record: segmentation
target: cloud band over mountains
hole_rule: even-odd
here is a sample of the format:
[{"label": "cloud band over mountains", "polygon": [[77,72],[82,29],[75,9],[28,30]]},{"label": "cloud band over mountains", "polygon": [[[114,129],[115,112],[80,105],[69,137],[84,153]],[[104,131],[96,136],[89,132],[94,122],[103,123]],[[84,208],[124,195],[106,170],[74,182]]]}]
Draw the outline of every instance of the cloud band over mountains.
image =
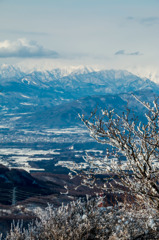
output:
[{"label": "cloud band over mountains", "polygon": [[26,58],[58,58],[59,56],[59,54],[55,51],[47,49],[40,45],[35,41],[28,41],[27,39],[23,38],[22,39],[18,39],[15,41],[11,41],[7,40],[0,42],[0,58],[9,58],[13,57]]}]

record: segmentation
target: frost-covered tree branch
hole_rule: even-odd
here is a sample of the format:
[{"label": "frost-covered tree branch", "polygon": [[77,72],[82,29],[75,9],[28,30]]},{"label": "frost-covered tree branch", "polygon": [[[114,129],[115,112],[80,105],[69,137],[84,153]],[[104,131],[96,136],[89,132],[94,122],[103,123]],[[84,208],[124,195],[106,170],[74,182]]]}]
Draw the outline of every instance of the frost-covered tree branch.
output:
[{"label": "frost-covered tree branch", "polygon": [[[80,118],[89,130],[91,135],[98,143],[110,145],[113,149],[113,151],[108,151],[104,159],[99,158],[97,159],[89,155],[86,155],[85,160],[88,164],[90,168],[84,169],[82,173],[80,172],[81,168],[77,165],[70,170],[74,171],[76,174],[84,176],[82,184],[89,185],[92,187],[96,184],[95,177],[96,174],[106,174],[110,176],[105,179],[105,183],[102,188],[107,190],[111,188],[116,193],[124,192],[125,191],[132,195],[137,199],[142,199],[159,210],[159,186],[158,182],[159,176],[159,107],[157,100],[153,102],[153,106],[147,103],[141,101],[135,97],[148,111],[145,115],[147,120],[146,123],[140,122],[136,119],[132,119],[132,117],[128,111],[120,116],[114,112],[114,110],[109,111],[107,110],[102,110],[100,114],[97,114],[97,110],[87,119],[83,114]],[[127,159],[121,161],[121,155]]]}]

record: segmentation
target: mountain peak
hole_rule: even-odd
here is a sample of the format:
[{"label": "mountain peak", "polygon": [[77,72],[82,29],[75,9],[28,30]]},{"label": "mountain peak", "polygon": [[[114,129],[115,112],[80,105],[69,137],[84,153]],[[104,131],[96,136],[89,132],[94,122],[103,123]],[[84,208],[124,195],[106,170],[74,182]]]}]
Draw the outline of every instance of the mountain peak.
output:
[{"label": "mountain peak", "polygon": [[72,70],[71,74],[73,75],[77,74],[75,75],[83,74],[87,74],[91,72],[92,72],[96,71],[91,67],[85,66],[79,66],[76,68],[72,68]]},{"label": "mountain peak", "polygon": [[0,74],[1,78],[6,78],[4,79],[15,77],[20,77],[22,76],[22,72],[21,71],[18,67],[14,67],[13,65],[3,64],[1,65],[0,66]]}]

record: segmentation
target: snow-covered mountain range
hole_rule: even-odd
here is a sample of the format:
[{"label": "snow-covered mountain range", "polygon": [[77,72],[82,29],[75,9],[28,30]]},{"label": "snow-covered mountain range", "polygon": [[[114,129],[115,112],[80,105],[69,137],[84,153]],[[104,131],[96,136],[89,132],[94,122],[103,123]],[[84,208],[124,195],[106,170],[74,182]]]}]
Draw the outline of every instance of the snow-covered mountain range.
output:
[{"label": "snow-covered mountain range", "polygon": [[[86,112],[94,108],[97,104],[101,103],[103,108],[105,104],[108,106],[107,102],[112,102],[109,104],[113,107],[112,105],[120,102],[118,109],[123,107],[126,100],[121,96],[129,95],[133,92],[138,91],[137,95],[142,92],[142,95],[145,99],[149,94],[151,98],[153,94],[159,95],[159,85],[146,78],[141,78],[125,70],[108,70],[96,71],[90,68],[75,69],[74,71],[70,71],[58,69],[54,69],[50,71],[39,71],[35,70],[30,72],[24,72],[19,69],[12,66],[4,65],[0,65],[0,99],[1,115],[8,116],[8,114],[12,114],[20,120],[22,118],[17,114],[22,114],[28,116],[29,122],[33,118],[36,123],[36,116],[38,116],[38,123],[41,118],[41,122],[48,122],[48,119],[52,118],[54,122],[60,122],[60,127],[64,118],[68,126],[70,121],[71,123],[75,115],[71,115],[77,107],[76,112],[83,107],[84,111]],[[72,116],[66,121],[65,117],[66,115]],[[116,102],[110,99],[114,99],[113,95],[117,98]],[[49,112],[53,115],[48,116]]]}]

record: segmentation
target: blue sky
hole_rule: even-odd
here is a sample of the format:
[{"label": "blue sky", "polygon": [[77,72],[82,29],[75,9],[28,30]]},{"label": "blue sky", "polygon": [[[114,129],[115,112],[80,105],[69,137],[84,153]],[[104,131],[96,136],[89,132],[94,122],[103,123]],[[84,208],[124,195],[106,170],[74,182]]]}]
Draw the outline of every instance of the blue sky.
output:
[{"label": "blue sky", "polygon": [[26,66],[31,67],[43,65],[52,67],[68,65],[86,65],[101,68],[110,69],[126,69],[144,74],[150,74],[155,75],[158,79],[159,51],[158,43],[159,41],[159,0],[76,0],[4,0],[0,0],[0,63],[18,64],[22,66]]}]

